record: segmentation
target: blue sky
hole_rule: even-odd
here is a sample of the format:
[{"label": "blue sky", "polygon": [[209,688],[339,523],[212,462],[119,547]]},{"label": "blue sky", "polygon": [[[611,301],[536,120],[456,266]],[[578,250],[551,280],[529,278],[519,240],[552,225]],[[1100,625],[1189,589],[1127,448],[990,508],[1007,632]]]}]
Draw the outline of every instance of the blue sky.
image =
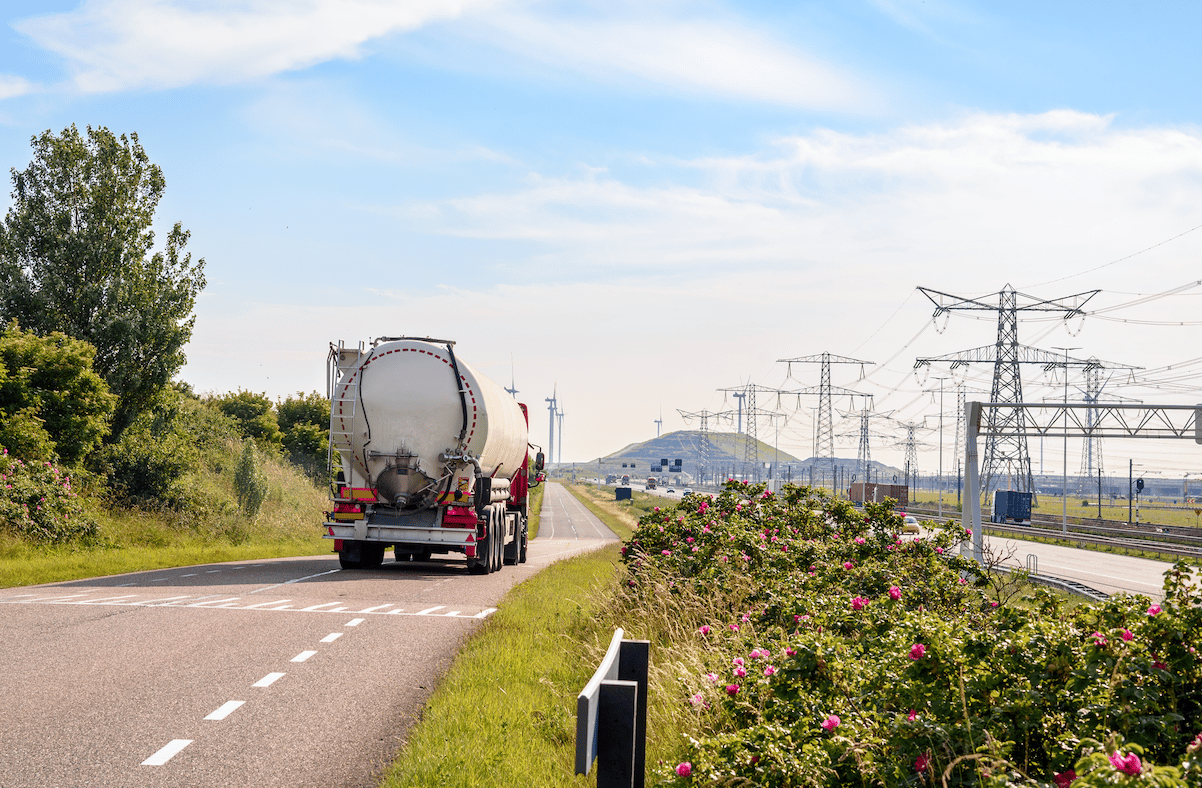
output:
[{"label": "blue sky", "polygon": [[[1072,324],[1023,322],[1023,342],[1147,368],[1153,379],[1201,371],[1198,326],[1186,325],[1198,315],[1200,285],[1138,305],[1123,305],[1202,280],[1202,150],[1195,37],[1202,11],[1198,4],[890,2],[800,3],[293,0],[90,0],[81,3],[9,0],[0,32],[0,159],[6,168],[27,166],[32,135],[77,123],[136,133],[168,179],[159,224],[182,221],[209,276],[182,377],[201,392],[244,388],[276,395],[323,388],[327,343],[409,333],[456,339],[461,357],[533,403],[535,441],[546,435],[545,397],[556,391],[564,408],[564,458],[583,461],[653,436],[661,408],[666,430],[688,427],[675,412],[730,407],[718,389],[751,382],[788,389],[818,384],[818,368],[788,370],[775,360],[827,352],[876,362],[866,381],[851,367],[835,369],[834,384],[874,392],[877,408],[935,426],[938,409],[912,360],[993,343],[997,320],[954,316],[941,334],[917,286],[981,297],[1009,285],[1043,299],[1100,288],[1089,309],[1120,307]],[[812,454],[814,400],[782,402],[781,447],[803,457]],[[1125,396],[1164,402],[1199,402],[1193,391],[1127,387]],[[1032,371],[1028,399],[1054,395],[1064,380]],[[1152,446],[1146,460],[1180,473],[1192,460]],[[872,456],[900,465],[901,450],[880,438]],[[973,368],[966,382],[988,388],[990,369]],[[925,472],[939,464],[933,445],[919,462]],[[836,446],[840,456],[856,456],[854,438]]]}]

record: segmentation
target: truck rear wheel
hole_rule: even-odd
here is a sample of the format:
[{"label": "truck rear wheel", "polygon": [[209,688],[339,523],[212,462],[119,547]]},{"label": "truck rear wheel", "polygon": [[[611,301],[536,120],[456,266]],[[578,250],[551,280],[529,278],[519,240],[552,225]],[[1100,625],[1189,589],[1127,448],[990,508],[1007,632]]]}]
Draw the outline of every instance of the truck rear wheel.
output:
[{"label": "truck rear wheel", "polygon": [[518,560],[519,563],[526,563],[527,559],[528,535],[528,524],[526,518],[520,519],[520,544]]},{"label": "truck rear wheel", "polygon": [[367,544],[361,545],[361,563],[364,568],[377,568],[382,565],[385,555],[387,545]]},{"label": "truck rear wheel", "polygon": [[482,575],[491,573],[494,567],[495,541],[491,526],[489,526],[487,535],[482,538],[478,536],[475,545],[476,556],[468,559],[468,570],[471,574]]},{"label": "truck rear wheel", "polygon": [[348,553],[344,551],[339,553],[339,559],[340,567],[345,570],[350,570],[359,569],[363,566],[360,559],[348,557]]}]

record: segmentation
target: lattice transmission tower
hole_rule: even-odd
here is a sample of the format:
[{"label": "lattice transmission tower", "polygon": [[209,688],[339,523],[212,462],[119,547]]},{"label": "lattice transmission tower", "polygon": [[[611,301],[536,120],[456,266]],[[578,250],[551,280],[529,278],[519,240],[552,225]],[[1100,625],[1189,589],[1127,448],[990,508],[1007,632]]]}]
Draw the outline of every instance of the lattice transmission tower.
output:
[{"label": "lattice transmission tower", "polygon": [[730,411],[716,412],[705,410],[694,412],[677,409],[682,418],[687,424],[691,419],[696,418],[700,420],[699,428],[701,433],[699,451],[700,460],[698,472],[699,483],[703,483],[707,476],[713,474],[711,446],[709,436],[709,419],[714,418],[728,419],[734,413]]},{"label": "lattice transmission tower", "polygon": [[762,386],[758,384],[746,384],[741,386],[718,389],[719,391],[739,399],[740,403],[739,413],[747,415],[744,447],[743,474],[747,479],[747,466],[751,466],[753,470],[750,480],[758,482],[760,473],[759,458],[758,423],[761,418],[775,418],[782,415],[776,412],[758,409],[756,402],[756,392],[776,395],[778,404],[781,395],[803,393],[796,391],[788,391]]},{"label": "lattice transmission tower", "polygon": [[[1023,403],[1020,364],[1037,363],[1048,369],[1063,366],[1089,366],[1092,362],[1066,358],[1061,354],[1021,345],[1018,341],[1018,312],[1061,312],[1065,320],[1082,314],[1085,303],[1100,291],[1091,290],[1057,299],[1039,299],[1016,292],[1008,283],[997,295],[997,304],[988,303],[983,298],[969,298],[951,295],[923,287],[918,288],[936,307],[934,318],[952,311],[995,311],[999,314],[996,344],[936,357],[916,359],[915,368],[934,363],[950,363],[952,368],[971,363],[993,363],[994,371],[990,401],[996,403]],[[1022,408],[991,408],[989,416],[992,422],[1000,418],[1004,423],[987,437],[981,476],[980,494],[987,496],[1005,479],[1010,478],[1011,488],[1026,492],[1035,492],[1026,435],[1026,418]],[[1026,301],[1020,305],[1020,297]]]},{"label": "lattice transmission tower", "polygon": [[820,385],[816,387],[808,387],[791,393],[811,395],[815,394],[819,395],[819,407],[816,422],[816,435],[815,458],[828,460],[832,471],[834,466],[834,438],[832,408],[832,395],[866,396],[861,392],[832,385],[830,367],[832,363],[845,364],[859,364],[861,368],[861,378],[863,378],[863,366],[872,362],[834,355],[827,352],[819,354],[788,359],[777,359],[778,363],[786,363],[789,377],[792,377],[791,367],[793,363],[817,363],[821,365]]}]

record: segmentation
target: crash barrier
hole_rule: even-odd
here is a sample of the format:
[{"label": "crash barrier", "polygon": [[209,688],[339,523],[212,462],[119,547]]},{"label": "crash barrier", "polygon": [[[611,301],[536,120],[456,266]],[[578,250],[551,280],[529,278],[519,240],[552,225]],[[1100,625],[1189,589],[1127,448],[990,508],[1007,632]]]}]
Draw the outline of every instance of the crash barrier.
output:
[{"label": "crash barrier", "polygon": [[577,718],[575,774],[588,775],[595,759],[597,766],[597,788],[643,788],[645,779],[645,749],[648,677],[650,642],[643,640],[623,640],[623,629],[617,628],[602,662],[577,698]]}]

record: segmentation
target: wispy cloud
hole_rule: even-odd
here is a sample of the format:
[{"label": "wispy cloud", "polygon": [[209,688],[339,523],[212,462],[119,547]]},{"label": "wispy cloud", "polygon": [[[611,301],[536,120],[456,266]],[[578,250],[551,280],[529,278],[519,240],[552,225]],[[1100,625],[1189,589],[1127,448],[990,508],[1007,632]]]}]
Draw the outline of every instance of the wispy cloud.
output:
[{"label": "wispy cloud", "polygon": [[18,76],[4,74],[0,74],[0,100],[2,100],[34,92],[36,86],[23,78]]},{"label": "wispy cloud", "polygon": [[386,35],[415,29],[431,22],[454,17],[487,4],[492,0],[412,0],[401,4],[392,0],[221,0],[88,0],[78,11],[29,18],[13,25],[17,30],[68,61],[77,90],[89,93],[141,88],[168,88],[197,83],[233,83],[302,68],[333,59],[359,57],[363,43]]},{"label": "wispy cloud", "polygon": [[482,16],[486,38],[496,45],[560,70],[581,73],[601,83],[641,83],[643,87],[825,110],[859,110],[880,97],[861,83],[852,70],[814,57],[736,18],[721,20],[666,17],[649,4],[640,10],[618,5],[618,11],[587,19],[503,8]]},{"label": "wispy cloud", "polygon": [[607,5],[600,11],[553,3],[514,3],[507,0],[309,0],[215,0],[87,0],[78,10],[24,19],[13,26],[43,48],[64,57],[75,89],[85,93],[171,88],[200,83],[237,83],[302,69],[332,60],[360,58],[368,42],[447,20],[462,22],[446,29],[472,46],[498,49],[519,60],[627,89],[652,90],[828,110],[859,112],[882,101],[851,70],[813,56],[736,17],[717,13],[702,18],[654,3]]}]

